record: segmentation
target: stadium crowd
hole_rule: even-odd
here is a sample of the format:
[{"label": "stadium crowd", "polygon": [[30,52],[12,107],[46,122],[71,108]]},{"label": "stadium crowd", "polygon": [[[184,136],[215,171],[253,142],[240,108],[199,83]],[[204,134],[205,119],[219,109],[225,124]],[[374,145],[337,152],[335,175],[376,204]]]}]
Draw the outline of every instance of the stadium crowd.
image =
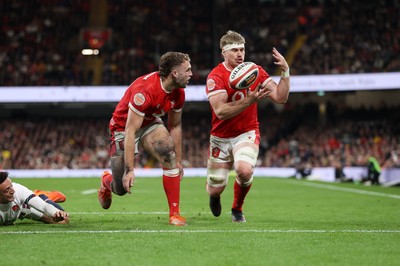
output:
[{"label": "stadium crowd", "polygon": [[84,59],[77,49],[78,36],[82,25],[86,25],[88,19],[89,1],[42,1],[3,1],[0,7],[1,18],[0,41],[0,85],[5,86],[57,86],[80,85],[89,85],[92,83],[84,78],[83,64]]},{"label": "stadium crowd", "polygon": [[316,6],[305,9],[303,14],[299,16],[300,29],[307,37],[292,65],[292,74],[330,74],[384,72],[400,71],[400,59],[398,55],[400,51],[400,22],[398,18],[400,11],[398,1],[377,1],[371,2],[343,1],[339,4],[327,1],[326,5]]},{"label": "stadium crowd", "polygon": [[[338,105],[329,105],[327,113],[327,122],[321,123],[317,104],[310,104],[303,106],[286,106],[285,110],[278,112],[271,103],[267,108],[259,111],[267,114],[260,123],[262,134],[258,167],[300,167],[306,165],[310,167],[342,166],[366,166],[368,157],[374,156],[383,167],[400,167],[400,138],[399,107],[383,107],[378,110],[365,108],[353,109],[349,107],[340,109]],[[0,133],[0,149],[1,153],[0,168],[29,169],[68,169],[109,168],[107,118],[89,118],[83,119],[49,118],[47,119],[3,119],[0,124],[3,129]],[[183,116],[184,138],[184,161],[185,167],[206,167],[206,157],[208,149],[208,136],[210,128],[210,114],[203,112],[187,111]],[[155,159],[142,152],[137,158],[137,167],[158,167]]]},{"label": "stadium crowd", "polygon": [[[101,69],[100,80],[95,80],[90,63],[91,58],[80,53],[85,43],[82,39],[81,30],[91,26],[90,18],[95,12],[90,0],[76,0],[70,1],[48,0],[19,1],[4,1],[1,6],[0,51],[0,82],[3,86],[94,85],[129,85],[135,77],[154,70],[162,53],[169,50],[177,50],[191,54],[194,73],[191,84],[205,84],[205,78],[212,65],[221,60],[216,44],[218,37],[228,29],[233,29],[241,33],[248,41],[246,48],[249,55],[247,60],[257,62],[271,62],[263,66],[270,71],[275,71],[270,51],[273,46],[286,55],[291,66],[291,73],[301,75],[314,74],[395,71],[400,71],[400,61],[399,57],[400,23],[398,19],[400,8],[398,1],[389,1],[381,0],[372,2],[356,1],[343,1],[339,3],[332,0],[310,1],[221,0],[217,1],[130,1],[124,0],[106,1],[104,28],[109,28],[113,31],[109,43],[100,51]],[[299,43],[300,50],[293,49]],[[299,36],[306,36],[300,42]]]},{"label": "stadium crowd", "polygon": [[[221,60],[216,43],[220,35],[231,28],[243,34],[246,38],[247,61],[270,62],[265,68],[274,75],[275,66],[271,57],[271,49],[274,45],[286,56],[291,67],[291,73],[296,75],[343,73],[400,71],[400,38],[399,1],[380,0],[371,2],[322,0],[318,1],[267,0],[171,1],[139,1],[117,0],[108,2],[106,27],[113,30],[112,42],[102,50],[99,56],[102,60],[100,85],[127,85],[137,76],[154,70],[162,53],[172,49],[190,53],[194,75],[190,84],[205,84],[205,79],[212,66]],[[400,166],[400,144],[399,107],[387,107],[376,110],[343,108],[333,105],[328,108],[326,123],[316,126],[319,114],[317,105],[290,106],[290,100],[283,111],[277,111],[272,104],[266,108],[266,122],[261,122],[262,137],[258,166],[272,167],[325,166],[331,165],[350,166],[365,165],[367,156],[375,156],[382,166]],[[95,85],[94,77],[88,66],[89,57],[81,55],[80,30],[90,26],[89,19],[93,7],[90,0],[38,0],[24,1],[3,1],[1,6],[0,51],[0,85],[5,86],[46,86]],[[95,118],[1,119],[0,124],[0,168],[15,169],[109,168],[107,118]],[[191,112],[183,115],[185,167],[205,167],[210,125],[210,112]],[[156,162],[145,153],[137,157],[137,165],[143,167],[153,167]],[[293,48],[299,44],[299,51]]]}]

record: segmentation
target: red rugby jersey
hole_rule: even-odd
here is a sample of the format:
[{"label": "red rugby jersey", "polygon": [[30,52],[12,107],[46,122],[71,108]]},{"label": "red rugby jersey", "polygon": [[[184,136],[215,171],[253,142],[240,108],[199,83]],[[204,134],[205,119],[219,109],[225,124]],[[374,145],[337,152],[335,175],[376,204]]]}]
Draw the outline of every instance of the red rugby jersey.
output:
[{"label": "red rugby jersey", "polygon": [[161,79],[157,71],[137,78],[128,88],[113,112],[109,127],[111,131],[124,131],[125,129],[128,112],[129,108],[139,115],[144,117],[142,128],[148,125],[156,119],[165,115],[172,109],[179,110],[183,107],[185,99],[185,92],[183,88],[176,89],[171,92],[168,92],[163,89],[161,83]]},{"label": "red rugby jersey", "polygon": [[[212,114],[212,124],[211,135],[223,138],[228,138],[235,137],[245,132],[252,130],[258,130],[259,124],[257,114],[257,104],[254,103],[235,117],[225,120],[219,120],[211,106]],[[228,102],[233,102],[239,100],[247,95],[247,90],[236,90],[231,88],[229,84],[229,76],[231,71],[227,69],[224,63],[220,63],[211,71],[207,78],[206,91],[208,97],[218,93],[224,93],[225,90],[228,95]],[[258,80],[249,88],[252,90],[259,84],[263,82],[270,77],[266,71],[262,67],[258,66],[259,70],[259,75]]]}]

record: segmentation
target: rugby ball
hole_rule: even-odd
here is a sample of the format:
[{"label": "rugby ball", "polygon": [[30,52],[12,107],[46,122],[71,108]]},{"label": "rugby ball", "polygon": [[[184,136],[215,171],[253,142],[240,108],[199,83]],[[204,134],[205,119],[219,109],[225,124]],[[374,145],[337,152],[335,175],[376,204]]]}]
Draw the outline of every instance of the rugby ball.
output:
[{"label": "rugby ball", "polygon": [[232,88],[238,90],[246,89],[250,87],[257,79],[259,74],[259,70],[257,65],[255,63],[251,62],[243,62],[237,66],[232,70],[230,75],[229,78],[229,82]]}]

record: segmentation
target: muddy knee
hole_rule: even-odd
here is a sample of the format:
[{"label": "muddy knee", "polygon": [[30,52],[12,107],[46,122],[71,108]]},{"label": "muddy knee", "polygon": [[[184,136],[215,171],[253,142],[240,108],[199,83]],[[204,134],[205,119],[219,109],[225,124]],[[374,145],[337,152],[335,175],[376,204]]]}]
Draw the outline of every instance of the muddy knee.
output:
[{"label": "muddy knee", "polygon": [[163,167],[176,167],[176,160],[175,162],[176,155],[173,143],[170,141],[164,140],[160,140],[155,143],[154,148],[160,163]]}]

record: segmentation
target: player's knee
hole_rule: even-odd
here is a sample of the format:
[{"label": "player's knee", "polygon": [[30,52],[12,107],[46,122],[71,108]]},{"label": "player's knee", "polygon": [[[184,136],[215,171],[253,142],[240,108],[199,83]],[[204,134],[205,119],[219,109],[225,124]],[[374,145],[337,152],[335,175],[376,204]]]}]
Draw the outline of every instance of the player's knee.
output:
[{"label": "player's knee", "polygon": [[160,140],[155,143],[154,149],[160,160],[161,165],[168,167],[175,163],[176,154],[175,151],[174,146],[172,142],[167,140]]},{"label": "player's knee", "polygon": [[240,181],[245,182],[246,182],[251,179],[252,176],[254,171],[253,168],[254,167],[238,167],[234,169],[237,174],[237,177]]},{"label": "player's knee", "polygon": [[207,183],[209,186],[216,187],[221,187],[226,186],[228,179],[229,174],[229,170],[227,169],[208,169],[207,178]]},{"label": "player's knee", "polygon": [[112,186],[112,189],[113,193],[119,196],[122,196],[126,194],[127,193],[123,187],[119,186]]},{"label": "player's knee", "polygon": [[254,171],[254,167],[257,161],[258,151],[254,147],[248,146],[244,146],[239,149],[234,155],[235,159],[235,171],[239,180],[244,183],[250,180],[252,176]]},{"label": "player's knee", "polygon": [[112,183],[111,184],[111,189],[113,193],[119,196],[122,196],[126,194],[127,193],[124,188],[123,185],[122,181],[122,177],[119,179],[114,178]]}]

